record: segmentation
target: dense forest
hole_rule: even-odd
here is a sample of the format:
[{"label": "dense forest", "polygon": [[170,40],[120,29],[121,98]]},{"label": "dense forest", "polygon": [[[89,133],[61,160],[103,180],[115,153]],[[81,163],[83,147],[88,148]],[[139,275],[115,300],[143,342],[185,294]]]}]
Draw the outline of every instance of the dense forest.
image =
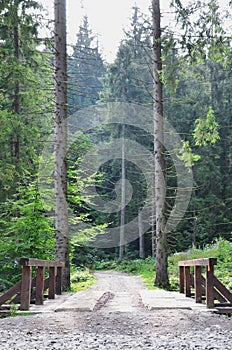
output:
[{"label": "dense forest", "polygon": [[[130,26],[120,44],[114,62],[108,63],[103,60],[97,36],[92,31],[87,14],[83,19],[82,24],[77,31],[77,40],[67,58],[67,109],[68,117],[67,192],[70,232],[70,260],[72,266],[84,266],[106,259],[138,259],[156,255],[155,209],[149,181],[152,181],[152,157],[154,146],[152,119],[154,78],[153,71],[153,29],[151,17],[145,15],[135,6],[131,13]],[[188,203],[187,207],[175,214],[175,221],[168,233],[166,250],[168,255],[194,247],[201,248],[221,238],[232,242],[232,186],[231,182],[232,162],[232,61],[231,34],[226,26],[230,14],[221,10],[217,0],[201,0],[184,7],[180,1],[172,0],[171,9],[175,16],[173,27],[165,26],[161,30],[162,71],[158,71],[163,90],[163,113],[170,130],[165,130],[168,146],[164,151],[164,180],[167,185],[164,216],[168,219],[177,205],[176,198],[178,192]],[[47,38],[41,38],[42,26],[52,26],[45,16],[39,1],[23,0],[2,0],[0,6],[0,234],[0,291],[6,289],[18,280],[21,271],[18,262],[20,257],[33,257],[43,259],[55,259],[55,230],[54,223],[55,209],[52,165],[54,117],[54,50],[53,35]],[[178,173],[178,162],[182,163],[182,173]],[[186,188],[186,178],[190,179],[190,188]],[[118,238],[112,241],[109,237],[114,235]],[[139,112],[139,121],[133,120]]]}]

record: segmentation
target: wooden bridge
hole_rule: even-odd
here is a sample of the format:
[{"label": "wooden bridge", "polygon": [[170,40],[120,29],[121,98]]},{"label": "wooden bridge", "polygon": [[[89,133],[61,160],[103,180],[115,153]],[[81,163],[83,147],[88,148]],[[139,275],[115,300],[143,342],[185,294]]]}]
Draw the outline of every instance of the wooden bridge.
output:
[{"label": "wooden bridge", "polygon": [[[158,309],[166,309],[184,308],[191,309],[193,304],[200,305],[204,308],[215,309],[218,313],[232,314],[232,293],[214,276],[214,267],[217,263],[217,260],[213,258],[198,259],[179,262],[180,286],[180,294],[176,292],[158,291],[153,291],[149,290],[138,291],[144,306],[151,310]],[[54,261],[40,260],[28,258],[21,258],[20,263],[22,266],[22,280],[0,296],[0,307],[5,308],[11,304],[19,304],[21,310],[29,310],[31,304],[39,305],[43,305],[45,299],[55,299],[55,295],[62,295],[62,270],[65,263]],[[90,294],[77,293],[70,298],[68,304],[71,303],[71,308],[78,310],[84,309],[84,304],[88,304],[87,300],[89,297],[89,302],[91,306],[89,309],[91,311],[95,310],[95,303],[104,299],[106,303],[108,299],[104,296],[110,295],[110,291],[101,291],[92,292],[92,300]],[[35,267],[35,276],[32,280],[32,271]],[[180,296],[184,293],[187,298]],[[45,271],[48,276],[45,280]],[[70,309],[70,307],[66,305],[66,309]],[[192,297],[195,297],[195,304]],[[55,308],[59,309],[58,304]],[[47,294],[44,293],[48,290]]]}]

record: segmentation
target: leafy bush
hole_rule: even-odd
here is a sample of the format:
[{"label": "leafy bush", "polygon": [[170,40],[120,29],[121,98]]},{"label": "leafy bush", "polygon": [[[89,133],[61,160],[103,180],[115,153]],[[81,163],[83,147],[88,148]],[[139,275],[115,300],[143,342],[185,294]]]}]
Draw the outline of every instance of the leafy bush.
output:
[{"label": "leafy bush", "polygon": [[81,269],[77,269],[71,273],[71,291],[73,292],[77,292],[82,290],[86,290],[88,288],[96,282],[96,280],[95,276],[91,273],[89,269],[83,269],[79,268]]}]

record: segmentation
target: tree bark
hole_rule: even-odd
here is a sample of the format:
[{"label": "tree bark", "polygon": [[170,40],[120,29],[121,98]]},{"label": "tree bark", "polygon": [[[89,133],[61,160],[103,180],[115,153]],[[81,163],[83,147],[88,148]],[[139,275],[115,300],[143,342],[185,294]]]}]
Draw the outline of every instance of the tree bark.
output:
[{"label": "tree bark", "polygon": [[[15,16],[14,21],[15,19],[15,24],[13,32],[14,40],[14,57],[17,62],[18,65],[19,63],[19,37],[18,18],[18,9],[16,5],[15,12]],[[15,84],[14,94],[13,109],[15,114],[19,114],[20,113],[19,90],[19,83],[18,79],[16,79]],[[20,157],[20,136],[21,135],[17,134],[16,137],[14,144],[14,153],[16,160],[17,164],[18,164]]]},{"label": "tree bark", "polygon": [[139,257],[144,259],[145,257],[145,244],[144,239],[143,224],[143,220],[141,211],[139,209],[138,214],[138,221],[139,237]]},{"label": "tree bark", "polygon": [[122,175],[121,194],[121,208],[120,227],[120,238],[119,255],[119,259],[121,259],[124,257],[125,249],[125,216],[126,190],[126,183],[125,164],[125,125],[122,125],[122,161],[121,165],[122,169]]},{"label": "tree bark", "polygon": [[168,272],[167,249],[167,235],[165,229],[166,220],[165,219],[165,200],[166,192],[165,173],[164,150],[163,105],[162,96],[163,98],[162,84],[160,76],[162,72],[161,47],[161,25],[160,4],[159,0],[152,0],[152,7],[153,29],[153,101],[154,123],[154,165],[155,177],[154,181],[156,222],[156,272],[155,285],[165,287],[169,285]]},{"label": "tree bark", "polygon": [[67,57],[66,50],[66,0],[54,0],[55,16],[54,45],[55,43],[55,151],[55,170],[54,174],[55,186],[55,205],[56,203],[55,214],[56,242],[56,259],[59,261],[65,262],[65,267],[63,271],[63,289],[69,289],[70,285],[70,271],[68,225],[67,185],[67,163],[66,159],[67,145],[67,65],[66,61]]}]

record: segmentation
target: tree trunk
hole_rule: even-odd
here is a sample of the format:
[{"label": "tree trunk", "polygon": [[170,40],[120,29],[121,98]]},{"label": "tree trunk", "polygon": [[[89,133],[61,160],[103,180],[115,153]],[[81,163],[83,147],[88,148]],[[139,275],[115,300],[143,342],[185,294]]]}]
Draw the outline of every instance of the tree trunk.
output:
[{"label": "tree trunk", "polygon": [[69,249],[68,224],[67,188],[67,164],[66,160],[67,144],[67,76],[66,53],[66,0],[54,0],[55,16],[55,29],[54,33],[55,39],[55,106],[55,172],[54,176],[55,184],[55,201],[56,205],[55,214],[56,242],[56,259],[59,261],[65,262],[65,266],[63,274],[63,288],[67,290],[70,286],[70,272]]},{"label": "tree trunk", "polygon": [[143,224],[143,220],[141,211],[139,209],[138,214],[138,221],[139,237],[139,257],[144,259],[145,257],[145,244],[144,239]]},{"label": "tree trunk", "polygon": [[[15,16],[14,37],[14,57],[17,62],[18,65],[19,63],[19,37],[18,18],[18,9],[16,6],[15,12]],[[19,83],[18,79],[16,79],[14,92],[14,96],[13,107],[14,113],[18,115],[20,112],[19,92]],[[16,163],[18,164],[20,157],[20,136],[21,135],[17,134],[14,143],[14,154],[16,159]]]},{"label": "tree trunk", "polygon": [[165,287],[169,285],[168,274],[167,249],[167,235],[165,229],[166,220],[165,219],[165,200],[166,192],[164,154],[164,147],[163,112],[163,105],[162,96],[163,98],[162,85],[160,75],[162,71],[161,50],[161,32],[160,21],[161,17],[160,12],[160,4],[159,0],[153,0],[152,3],[153,31],[153,100],[154,122],[154,163],[155,177],[154,181],[155,201],[156,223],[156,274],[155,285]]},{"label": "tree trunk", "polygon": [[122,174],[121,193],[121,209],[120,228],[120,240],[119,255],[119,259],[121,259],[124,257],[125,249],[125,212],[126,196],[126,185],[125,166],[125,138],[124,140],[125,134],[125,125],[122,125],[122,161],[121,165],[122,169]]},{"label": "tree trunk", "polygon": [[[152,247],[152,257],[155,258],[156,243],[156,239],[155,224],[156,220],[155,219],[155,203],[153,199],[152,206],[151,211],[152,209],[151,216],[151,231]],[[155,196],[154,185],[152,191],[153,196],[151,197],[155,198]]]}]

